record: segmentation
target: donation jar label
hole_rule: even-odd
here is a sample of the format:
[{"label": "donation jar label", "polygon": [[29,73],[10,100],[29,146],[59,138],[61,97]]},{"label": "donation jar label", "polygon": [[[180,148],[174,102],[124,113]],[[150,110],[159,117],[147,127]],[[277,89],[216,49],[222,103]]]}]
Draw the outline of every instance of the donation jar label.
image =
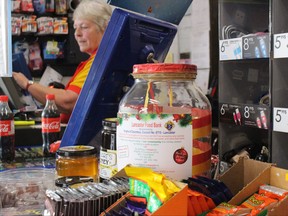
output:
[{"label": "donation jar label", "polygon": [[192,118],[191,114],[136,114],[118,113],[119,123],[117,127],[117,153],[118,171],[129,164],[142,167],[148,167],[167,176],[176,180],[180,180],[185,179],[192,175]]}]

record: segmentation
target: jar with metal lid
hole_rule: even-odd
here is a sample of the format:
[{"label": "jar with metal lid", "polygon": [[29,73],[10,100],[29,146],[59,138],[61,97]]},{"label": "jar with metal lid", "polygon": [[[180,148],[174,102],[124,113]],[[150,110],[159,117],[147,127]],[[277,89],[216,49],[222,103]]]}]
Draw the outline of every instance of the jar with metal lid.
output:
[{"label": "jar with metal lid", "polygon": [[101,133],[102,137],[102,140],[100,150],[99,171],[99,177],[100,181],[111,178],[113,175],[117,173],[117,161],[116,140],[116,134],[117,118],[106,118],[102,121],[103,129]]},{"label": "jar with metal lid", "polygon": [[145,167],[149,167],[155,170],[163,173],[172,178],[180,180],[195,175],[201,175],[210,176],[211,160],[211,126],[212,121],[211,106],[209,101],[205,95],[195,83],[197,72],[197,66],[189,64],[177,64],[156,63],[152,64],[144,64],[134,65],[132,74],[135,79],[135,83],[122,99],[119,105],[118,115],[117,138],[117,157],[118,169],[121,169],[128,164]]},{"label": "jar with metal lid", "polygon": [[56,170],[58,179],[69,177],[67,178],[77,177],[79,180],[79,177],[87,177],[93,179],[93,181],[98,181],[98,161],[96,155],[96,148],[92,146],[80,145],[75,146],[65,146],[58,149],[56,155]]}]

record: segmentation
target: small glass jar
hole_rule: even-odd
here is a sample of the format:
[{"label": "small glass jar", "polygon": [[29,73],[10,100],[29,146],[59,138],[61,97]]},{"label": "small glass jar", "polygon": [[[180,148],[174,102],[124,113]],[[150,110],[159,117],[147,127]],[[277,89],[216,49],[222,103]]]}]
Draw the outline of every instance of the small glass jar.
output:
[{"label": "small glass jar", "polygon": [[109,179],[110,178],[115,174],[117,173],[117,160],[116,139],[116,134],[117,118],[106,118],[102,121],[103,129],[101,133],[102,137],[101,147],[100,147],[99,168],[99,179],[101,182],[105,179]]},{"label": "small glass jar", "polygon": [[56,170],[58,179],[65,177],[88,177],[92,179],[97,182],[98,180],[98,161],[96,155],[96,148],[92,146],[79,145],[77,146],[68,146],[62,147],[57,150],[56,159]]},{"label": "small glass jar", "polygon": [[144,64],[134,65],[133,70],[133,76],[135,79],[135,83],[122,99],[119,105],[117,133],[117,161],[119,170],[129,164],[137,166],[148,167],[163,173],[172,178],[181,180],[194,175],[201,175],[210,176],[211,160],[211,131],[212,125],[211,106],[209,101],[205,95],[195,83],[197,73],[197,69],[196,65],[184,64],[177,64],[155,63],[153,64]]}]

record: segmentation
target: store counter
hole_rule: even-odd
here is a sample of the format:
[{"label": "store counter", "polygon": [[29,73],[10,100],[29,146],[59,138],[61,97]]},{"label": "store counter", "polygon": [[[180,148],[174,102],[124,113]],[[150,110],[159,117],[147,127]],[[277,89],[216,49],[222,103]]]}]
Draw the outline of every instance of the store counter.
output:
[{"label": "store counter", "polygon": [[9,163],[3,162],[0,159],[0,172],[5,170],[19,168],[34,168],[38,167],[45,168],[55,168],[55,157],[48,157],[44,158],[42,154],[42,146],[30,146],[26,147],[22,146],[20,147],[16,147],[15,152],[15,159],[14,161]]},{"label": "store counter", "polygon": [[[3,163],[0,159],[0,172],[4,170],[17,168],[40,167],[51,168],[55,168],[55,157],[49,158],[44,158],[42,152],[42,142],[41,123],[36,123],[29,125],[18,125],[16,122],[15,127],[15,161],[8,163]],[[61,138],[63,134],[67,125],[65,124],[61,124]]]}]

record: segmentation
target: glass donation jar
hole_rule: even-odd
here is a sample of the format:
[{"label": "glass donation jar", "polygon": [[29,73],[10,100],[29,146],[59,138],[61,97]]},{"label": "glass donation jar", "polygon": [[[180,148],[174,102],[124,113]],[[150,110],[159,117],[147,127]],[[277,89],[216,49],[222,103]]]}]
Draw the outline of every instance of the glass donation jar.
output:
[{"label": "glass donation jar", "polygon": [[129,164],[136,166],[147,167],[151,168],[155,171],[160,172],[171,178],[178,180],[185,179],[194,175],[202,175],[210,177],[211,159],[211,126],[212,120],[210,103],[206,96],[195,83],[197,72],[197,66],[189,64],[176,64],[154,63],[152,64],[142,64],[134,65],[132,74],[135,79],[135,83],[122,99],[119,103],[117,133],[117,155],[118,171]]}]

